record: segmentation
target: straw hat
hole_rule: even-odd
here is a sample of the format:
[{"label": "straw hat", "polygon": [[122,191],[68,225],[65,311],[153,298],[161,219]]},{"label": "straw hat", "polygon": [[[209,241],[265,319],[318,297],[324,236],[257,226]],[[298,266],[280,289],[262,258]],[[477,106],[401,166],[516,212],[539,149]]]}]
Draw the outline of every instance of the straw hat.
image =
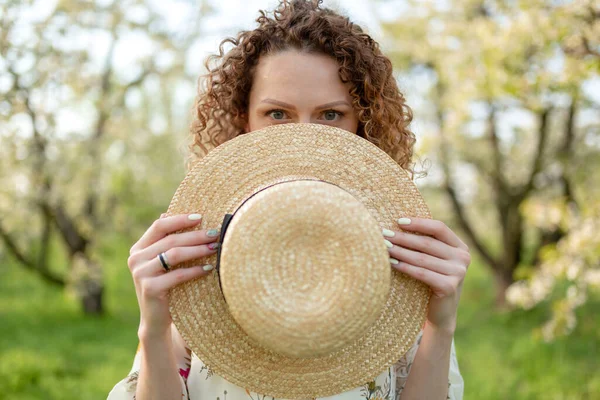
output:
[{"label": "straw hat", "polygon": [[[396,220],[404,216],[430,218],[429,210],[408,174],[384,152],[368,141],[344,130],[316,124],[283,124],[242,135],[215,148],[190,170],[174,195],[167,214],[200,213],[204,219],[195,229],[222,228],[220,254],[172,267],[181,268],[208,263],[220,265],[211,275],[177,286],[170,291],[170,308],[174,323],[194,353],[213,371],[230,382],[260,394],[289,399],[325,397],[365,385],[398,360],[411,346],[425,322],[430,291],[426,285],[391,268],[381,228],[399,230]],[[223,222],[226,214],[233,215],[228,224]]]}]

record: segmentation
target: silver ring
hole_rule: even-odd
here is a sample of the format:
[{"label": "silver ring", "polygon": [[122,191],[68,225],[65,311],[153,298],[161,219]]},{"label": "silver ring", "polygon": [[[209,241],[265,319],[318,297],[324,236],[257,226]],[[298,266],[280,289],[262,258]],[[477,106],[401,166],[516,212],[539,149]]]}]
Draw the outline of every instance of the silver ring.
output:
[{"label": "silver ring", "polygon": [[161,264],[165,271],[168,272],[171,270],[171,267],[169,263],[165,252],[161,252],[157,257],[158,257]]}]

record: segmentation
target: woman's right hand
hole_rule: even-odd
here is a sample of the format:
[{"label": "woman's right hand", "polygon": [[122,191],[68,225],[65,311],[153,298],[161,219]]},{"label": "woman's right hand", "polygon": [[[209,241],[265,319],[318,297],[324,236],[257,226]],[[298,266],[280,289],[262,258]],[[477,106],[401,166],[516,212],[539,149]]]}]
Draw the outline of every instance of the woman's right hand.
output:
[{"label": "woman's right hand", "polygon": [[171,327],[171,320],[168,301],[168,292],[170,288],[182,283],[201,276],[208,275],[213,268],[210,264],[173,270],[166,272],[158,258],[159,253],[165,252],[168,262],[171,266],[210,255],[217,251],[218,229],[201,230],[172,234],[174,232],[197,225],[201,222],[201,216],[197,214],[167,216],[163,214],[160,219],[156,220],[137,242],[131,247],[128,263],[134,282],[140,310],[140,327],[138,333],[139,337],[160,337],[168,333]]}]

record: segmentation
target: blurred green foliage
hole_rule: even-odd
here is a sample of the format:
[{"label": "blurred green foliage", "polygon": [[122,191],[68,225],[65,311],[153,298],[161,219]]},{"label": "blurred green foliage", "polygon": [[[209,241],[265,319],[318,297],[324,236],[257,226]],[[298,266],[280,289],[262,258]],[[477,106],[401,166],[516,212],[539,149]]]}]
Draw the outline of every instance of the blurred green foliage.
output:
[{"label": "blurred green foliage", "polygon": [[407,100],[415,112],[417,143],[424,155],[432,159],[433,187],[439,189],[436,197],[426,196],[436,209],[441,203],[445,212],[436,214],[445,222],[459,229],[459,234],[494,272],[498,305],[509,304],[527,309],[551,298],[553,312],[543,324],[542,333],[546,341],[568,333],[578,324],[575,309],[585,303],[590,292],[600,290],[600,230],[599,175],[590,172],[600,169],[600,102],[597,88],[600,81],[600,4],[596,1],[509,1],[453,0],[449,2],[430,0],[395,1],[406,9],[385,24],[388,53],[398,73],[400,85],[412,88],[409,93],[422,101]]}]

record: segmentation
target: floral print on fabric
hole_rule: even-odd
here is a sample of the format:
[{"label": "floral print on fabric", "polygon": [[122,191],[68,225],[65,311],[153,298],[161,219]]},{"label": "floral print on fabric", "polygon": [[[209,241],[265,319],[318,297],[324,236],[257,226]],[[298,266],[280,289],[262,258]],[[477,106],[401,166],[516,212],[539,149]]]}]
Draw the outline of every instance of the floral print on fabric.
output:
[{"label": "floral print on fabric", "polygon": [[387,369],[388,375],[386,379],[384,379],[383,385],[378,385],[376,380],[366,383],[362,389],[361,393],[364,399],[369,400],[391,400],[392,390],[392,368]]},{"label": "floral print on fabric", "polygon": [[[173,338],[182,390],[181,400],[285,400],[255,393],[231,383],[216,374],[195,355],[190,350],[178,333],[174,331]],[[421,331],[413,345],[405,355],[393,365],[385,370],[374,380],[352,390],[329,397],[309,400],[401,400],[401,394],[409,375],[411,367],[421,341],[423,332]],[[108,400],[135,400],[135,394],[139,374],[140,360],[140,353],[138,347],[131,372],[122,381],[118,382],[108,396]],[[454,344],[453,342],[450,362],[448,400],[463,400],[464,383],[458,367]]]}]

